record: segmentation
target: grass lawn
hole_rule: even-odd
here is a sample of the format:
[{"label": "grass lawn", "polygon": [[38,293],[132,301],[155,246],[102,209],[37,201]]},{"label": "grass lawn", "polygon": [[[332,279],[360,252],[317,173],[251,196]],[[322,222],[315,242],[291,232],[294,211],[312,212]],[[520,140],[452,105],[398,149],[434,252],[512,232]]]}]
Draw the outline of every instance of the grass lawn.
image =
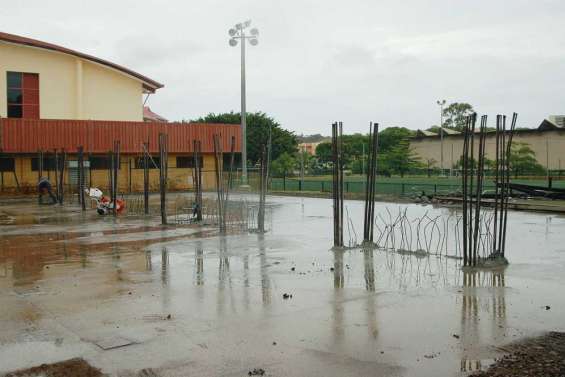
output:
[{"label": "grass lawn", "polygon": [[[412,176],[407,176],[403,178],[399,177],[383,177],[379,176],[376,181],[380,183],[398,184],[402,184],[449,185],[459,185],[461,180],[457,177],[440,177]],[[511,182],[547,187],[547,182],[544,178],[528,179],[522,178],[518,179],[511,179]],[[324,175],[322,176],[306,176],[304,181],[318,181],[331,182],[333,176],[329,175]],[[362,182],[365,180],[365,176],[359,175],[350,175],[345,177],[345,182]],[[554,178],[553,183],[553,187],[560,188],[565,188],[565,176],[564,179],[558,180]],[[487,177],[484,184],[488,187],[493,178]],[[300,180],[300,177],[292,177],[287,180]]]}]

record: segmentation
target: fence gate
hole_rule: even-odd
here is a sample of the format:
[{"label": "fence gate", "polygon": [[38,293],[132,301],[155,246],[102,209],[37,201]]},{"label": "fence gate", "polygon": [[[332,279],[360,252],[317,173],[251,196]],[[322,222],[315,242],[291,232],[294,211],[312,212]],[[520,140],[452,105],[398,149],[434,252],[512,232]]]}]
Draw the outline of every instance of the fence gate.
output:
[{"label": "fence gate", "polygon": [[[78,161],[74,160],[70,160],[68,163],[68,171],[69,177],[68,175],[70,185],[74,189],[78,189]],[[90,187],[89,176],[90,178],[90,161],[86,160],[84,162],[84,187],[86,188]]]}]

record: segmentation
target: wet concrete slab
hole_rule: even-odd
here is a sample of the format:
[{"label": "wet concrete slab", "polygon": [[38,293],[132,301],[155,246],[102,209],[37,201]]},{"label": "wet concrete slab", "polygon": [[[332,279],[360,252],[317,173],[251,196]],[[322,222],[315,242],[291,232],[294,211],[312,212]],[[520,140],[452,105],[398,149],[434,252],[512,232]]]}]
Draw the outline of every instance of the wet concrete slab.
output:
[{"label": "wet concrete slab", "polygon": [[[332,250],[331,199],[271,197],[272,213],[268,234],[234,234],[221,237],[213,228],[188,225],[161,227],[158,219],[100,217],[91,211],[85,214],[74,207],[40,207],[31,201],[4,202],[0,208],[3,218],[13,219],[0,228],[0,373],[80,356],[105,373],[116,376],[244,376],[259,367],[270,376],[460,376],[487,366],[502,350],[496,349],[511,341],[550,330],[565,331],[565,218],[555,215],[513,212],[509,215],[508,258],[511,265],[503,269],[463,273],[458,259],[404,255],[390,251]],[[358,234],[362,227],[363,202],[345,201],[352,223]],[[448,216],[453,209],[401,204],[412,213]],[[128,346],[103,348],[97,344],[114,339],[127,340]],[[376,212],[397,211],[398,203],[377,203]]]}]

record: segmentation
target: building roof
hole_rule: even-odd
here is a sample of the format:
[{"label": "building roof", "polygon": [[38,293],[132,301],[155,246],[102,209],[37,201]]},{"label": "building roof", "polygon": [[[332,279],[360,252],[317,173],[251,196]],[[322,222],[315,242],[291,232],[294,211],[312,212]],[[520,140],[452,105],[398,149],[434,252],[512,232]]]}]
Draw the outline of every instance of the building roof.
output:
[{"label": "building roof", "polygon": [[452,129],[446,128],[444,126],[443,131],[443,133],[447,135],[455,135],[460,134],[460,132]]},{"label": "building roof", "polygon": [[104,154],[113,149],[113,141],[120,141],[120,152],[129,154],[142,155],[143,144],[148,142],[150,153],[158,153],[158,139],[160,133],[168,134],[168,152],[173,153],[193,153],[193,140],[200,140],[202,153],[214,153],[213,135],[220,135],[221,149],[225,153],[230,151],[232,138],[235,142],[234,146],[235,152],[241,152],[241,128],[239,124],[183,123],[77,120],[34,119],[12,118],[0,118],[0,153],[14,153],[35,154],[40,150],[51,154],[55,149],[73,153],[77,152],[77,146],[83,146],[86,153],[99,154]]},{"label": "building roof", "polygon": [[437,136],[438,134],[434,132],[425,130],[417,130],[416,132],[417,136],[421,137],[430,136]]},{"label": "building roof", "polygon": [[156,90],[163,87],[164,85],[138,73],[122,66],[91,55],[86,54],[50,43],[37,40],[21,36],[0,32],[0,41],[44,49],[59,52],[81,58],[119,71],[127,75],[142,81],[144,90],[152,93]]},{"label": "building roof", "polygon": [[544,119],[538,128],[538,130],[542,130],[540,131],[546,130],[565,129],[565,125],[554,122],[551,118],[549,119]]},{"label": "building roof", "polygon": [[149,107],[150,106],[144,106],[143,109],[143,120],[147,122],[167,122],[169,121],[165,118],[153,112]]},{"label": "building roof", "polygon": [[[537,128],[523,128],[515,129],[514,132],[516,134],[539,133],[550,131],[558,131],[561,133],[565,131],[565,116],[557,116],[559,117],[563,117],[563,120],[555,119],[556,116],[552,116],[547,119],[544,119],[541,123]],[[435,138],[439,138],[440,135],[429,131],[418,130],[413,138],[414,139]],[[452,130],[451,129],[449,133],[447,128],[444,128],[445,133],[444,136],[463,136],[463,133],[456,131]],[[475,130],[475,134],[479,134],[481,129],[477,128]],[[487,131],[487,134],[495,133],[493,129]],[[507,133],[509,130],[507,128]]]}]

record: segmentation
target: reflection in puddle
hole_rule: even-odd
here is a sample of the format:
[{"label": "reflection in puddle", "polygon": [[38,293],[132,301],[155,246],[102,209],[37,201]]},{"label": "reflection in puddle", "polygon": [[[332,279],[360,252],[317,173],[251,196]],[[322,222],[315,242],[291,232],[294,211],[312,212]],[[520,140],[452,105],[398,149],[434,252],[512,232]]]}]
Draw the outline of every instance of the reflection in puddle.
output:
[{"label": "reflection in puddle", "polygon": [[[406,368],[401,375],[449,375],[481,369],[490,363],[490,347],[504,344],[525,328],[537,329],[560,325],[559,313],[561,280],[556,272],[565,262],[557,247],[564,244],[563,232],[552,232],[543,237],[544,222],[538,214],[533,229],[513,219],[510,255],[511,265],[507,270],[461,271],[459,260],[379,250],[327,250],[331,242],[330,201],[318,199],[278,199],[285,204],[273,209],[272,229],[269,233],[219,236],[215,232],[171,227],[165,229],[123,218],[119,224],[97,218],[96,222],[87,219],[67,227],[42,227],[40,233],[14,228],[0,234],[0,310],[7,323],[0,332],[0,341],[19,342],[11,328],[25,327],[27,322],[57,332],[61,323],[79,336],[100,329],[117,332],[136,332],[172,360],[184,360],[189,339],[210,349],[224,350],[227,358],[235,357],[228,348],[270,359],[264,348],[277,340],[282,355],[301,354],[303,366],[313,361],[308,352],[317,352],[333,361],[332,368],[348,357],[354,367],[384,361]],[[123,364],[141,363],[147,345],[139,344],[136,351],[124,350]],[[540,321],[539,309],[531,307],[539,294],[551,308]],[[362,218],[363,206],[348,202],[352,222]],[[435,216],[445,210],[409,206],[420,217],[426,210]],[[554,218],[551,226],[564,226],[564,219]],[[295,299],[283,300],[282,294],[293,293]],[[30,332],[30,340],[37,339],[39,332]],[[285,345],[301,352],[284,352]],[[171,312],[173,320],[161,322]],[[539,237],[531,237],[531,231],[541,233]],[[94,242],[101,237],[112,242]],[[153,314],[159,321],[147,321]],[[200,359],[196,362],[208,363],[211,359]],[[70,347],[66,337],[62,347]],[[155,360],[162,361],[156,351]]]},{"label": "reflection in puddle", "polygon": [[[468,356],[466,350],[471,350],[482,344],[487,345],[499,342],[506,334],[507,325],[506,320],[505,281],[505,268],[482,271],[462,271],[463,279],[463,294],[461,304],[461,341],[463,348],[463,356],[461,360],[461,372],[470,372],[483,369],[491,363],[487,360],[479,360]],[[485,339],[480,338],[481,333],[485,334]],[[481,327],[486,331],[481,332]]]}]

